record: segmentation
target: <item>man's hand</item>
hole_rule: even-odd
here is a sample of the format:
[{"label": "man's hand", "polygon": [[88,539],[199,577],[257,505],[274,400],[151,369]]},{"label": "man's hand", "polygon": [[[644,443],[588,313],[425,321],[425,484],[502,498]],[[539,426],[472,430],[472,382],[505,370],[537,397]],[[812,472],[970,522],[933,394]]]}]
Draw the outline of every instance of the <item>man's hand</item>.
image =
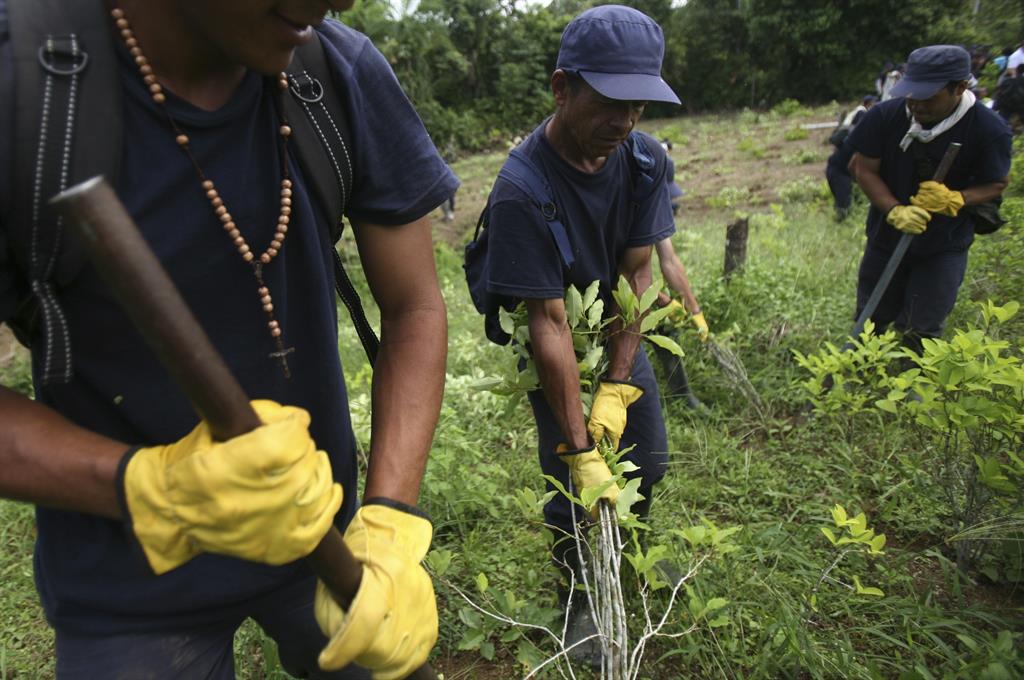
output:
[{"label": "man's hand", "polygon": [[317,451],[308,431],[310,419],[306,410],[256,400],[252,404],[264,426],[221,443],[214,442],[205,421],[177,443],[129,451],[121,463],[124,499],[133,530],[153,570],[158,574],[174,569],[204,551],[275,565],[287,563],[308,555],[326,534],[342,502],[341,486],[333,483],[330,463],[325,452]]},{"label": "man's hand", "polygon": [[690,317],[691,321],[697,329],[698,338],[702,343],[706,343],[710,336],[710,332],[709,327],[702,312],[698,311]]},{"label": "man's hand", "polygon": [[594,398],[587,427],[594,442],[599,442],[606,436],[616,450],[627,423],[627,408],[643,395],[643,388],[624,382],[602,381]]},{"label": "man's hand", "polygon": [[916,206],[896,205],[889,212],[886,217],[887,222],[902,232],[914,235],[924,233],[931,218],[931,214],[926,210]]},{"label": "man's hand", "polygon": [[952,190],[942,183],[929,180],[920,183],[917,194],[910,198],[911,205],[926,210],[930,213],[955,217],[966,202],[961,191]]},{"label": "man's hand", "polygon": [[373,680],[387,680],[405,678],[424,663],[436,641],[438,633],[438,618],[433,587],[429,576],[420,564],[429,549],[433,527],[428,519],[394,507],[384,499],[368,500],[357,512],[345,534],[345,541],[355,556],[364,566],[360,587],[347,612],[342,610],[322,583],[318,582],[315,600],[315,615],[321,630],[331,639],[319,655],[319,664],[323,670],[335,670],[354,662],[373,671]]},{"label": "man's hand", "polygon": [[[581,494],[584,489],[598,487],[612,480],[612,473],[595,445],[586,449],[569,450],[565,444],[560,444],[555,451],[561,460],[569,466],[573,483],[577,494]],[[587,510],[591,517],[596,520],[599,515],[599,509],[597,503],[600,499],[605,499],[615,506],[619,493],[619,488],[615,483],[611,483]]]}]

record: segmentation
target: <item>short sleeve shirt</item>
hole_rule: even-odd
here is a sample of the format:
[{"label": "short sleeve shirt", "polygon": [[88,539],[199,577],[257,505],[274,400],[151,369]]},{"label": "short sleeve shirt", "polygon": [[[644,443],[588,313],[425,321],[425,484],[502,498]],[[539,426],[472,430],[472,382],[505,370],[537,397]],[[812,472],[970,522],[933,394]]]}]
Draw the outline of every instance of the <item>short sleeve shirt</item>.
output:
[{"label": "short sleeve shirt", "polygon": [[[116,190],[171,278],[250,398],[267,398],[309,410],[314,441],[330,456],[335,477],[345,487],[345,502],[337,522],[343,526],[354,511],[357,496],[355,446],[339,355],[329,228],[311,202],[303,172],[289,152],[287,166],[293,185],[291,220],[283,248],[263,272],[283,334],[291,376],[283,376],[253,273],[221,226],[163,111],[154,104],[124,48],[118,43],[122,84],[122,155]],[[205,554],[160,577],[153,576],[123,523],[83,514],[39,508],[35,568],[37,584],[49,620],[56,626],[88,633],[118,632],[200,625],[244,615],[245,600],[309,573],[302,562],[274,567]],[[348,109],[354,188],[347,212],[354,221],[400,226],[426,215],[456,189],[458,181],[439,156],[383,56],[366,37],[332,20],[318,26],[335,87]],[[89,266],[57,293],[70,327],[74,374],[71,383],[37,387],[37,399],[86,428],[131,444],[150,445],[175,441],[196,426],[197,416],[111,297],[94,270]],[[275,83],[249,72],[229,101],[216,111],[201,110],[168,92],[167,109],[190,138],[190,148],[254,252],[262,254],[274,237],[280,206],[283,153]],[[24,278],[11,261],[8,233],[0,222],[0,320],[8,318]],[[11,120],[0,116],[0,149],[9,148]],[[15,200],[6,181],[0,188],[0,205]],[[0,63],[0,75],[11,65]]]},{"label": "short sleeve shirt", "polygon": [[658,142],[647,134],[642,138],[655,163],[649,173],[652,180],[644,192],[634,190],[636,174],[630,149],[620,144],[596,173],[586,173],[568,163],[552,147],[545,135],[546,120],[522,144],[522,150],[544,174],[552,189],[562,222],[568,233],[575,259],[571,268],[565,268],[547,224],[534,201],[515,185],[499,176],[490,195],[489,243],[487,257],[488,291],[521,299],[560,299],[571,284],[582,291],[596,280],[601,281],[601,294],[607,303],[618,276],[618,264],[627,248],[651,245],[671,235],[675,229],[668,192],[666,155]]},{"label": "short sleeve shirt", "polygon": [[[933,179],[919,168],[916,156],[922,156],[928,161],[922,164],[933,170],[938,165],[950,143],[959,142],[964,144],[946,177],[945,184],[952,189],[961,190],[969,187],[1003,180],[1009,172],[1011,160],[1012,133],[1004,121],[980,102],[971,108],[958,123],[926,145],[915,140],[905,152],[898,145],[911,125],[904,98],[886,101],[871,108],[851,134],[847,143],[854,151],[869,158],[880,159],[880,176],[898,201],[906,205],[921,181]],[[969,210],[964,210],[955,218],[938,215],[933,216],[925,233],[915,237],[911,244],[911,252],[919,254],[968,248],[973,240],[973,225]],[[870,245],[886,250],[894,248],[902,234],[885,222],[885,216],[873,205],[869,211],[866,229]]]}]

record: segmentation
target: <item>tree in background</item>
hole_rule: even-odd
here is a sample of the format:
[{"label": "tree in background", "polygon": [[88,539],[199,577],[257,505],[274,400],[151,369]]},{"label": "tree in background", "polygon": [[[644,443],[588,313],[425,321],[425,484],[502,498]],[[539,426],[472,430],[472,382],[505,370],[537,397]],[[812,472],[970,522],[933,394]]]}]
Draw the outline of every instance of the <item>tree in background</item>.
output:
[{"label": "tree in background", "polygon": [[[948,43],[987,47],[993,54],[1024,39],[1024,0],[690,0],[684,4],[670,0],[619,0],[650,15],[662,25],[666,39],[665,78],[681,95],[688,111],[770,107],[787,98],[809,103],[856,99],[871,91],[879,68],[885,61],[901,62],[912,49],[925,44]],[[394,10],[387,0],[363,0],[339,18],[369,36],[387,57],[438,146],[477,150],[502,145],[514,135],[525,133],[552,110],[548,81],[554,67],[562,28],[579,12],[598,3],[593,0],[553,0],[547,6],[525,5],[522,0],[423,0],[410,12],[411,0]],[[678,107],[650,106],[648,116],[677,115]]]}]

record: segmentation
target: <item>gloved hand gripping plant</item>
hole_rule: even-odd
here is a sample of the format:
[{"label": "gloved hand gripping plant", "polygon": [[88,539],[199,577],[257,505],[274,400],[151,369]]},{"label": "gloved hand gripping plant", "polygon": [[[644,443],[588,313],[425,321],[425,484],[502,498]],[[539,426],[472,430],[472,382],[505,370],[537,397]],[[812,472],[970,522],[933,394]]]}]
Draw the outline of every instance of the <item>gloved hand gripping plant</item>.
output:
[{"label": "gloved hand gripping plant", "polygon": [[[638,469],[617,450],[626,422],[626,409],[644,394],[641,388],[625,382],[601,380],[609,367],[605,347],[610,327],[616,319],[604,317],[604,302],[599,297],[599,282],[594,282],[582,293],[570,286],[565,297],[566,316],[579,368],[581,395],[591,439],[589,447],[573,450],[560,446],[558,452],[570,469],[571,484],[567,487],[550,475],[544,478],[572,502],[579,562],[579,587],[570,589],[570,597],[584,597],[594,620],[602,649],[601,670],[602,678],[632,678],[638,674],[646,642],[659,633],[669,617],[649,616],[647,591],[671,585],[672,589],[667,606],[670,611],[681,589],[710,555],[731,550],[726,539],[734,530],[700,526],[688,536],[700,536],[696,543],[685,536],[689,530],[680,531],[695,555],[688,571],[670,584],[662,582],[653,566],[666,547],[641,548],[640,534],[649,530],[630,509],[641,497],[639,478],[627,479],[625,475]],[[526,308],[522,305],[511,313],[502,311],[499,319],[503,330],[511,336],[518,365],[503,377],[482,380],[476,386],[516,398],[539,387],[537,372],[527,348],[530,336]],[[633,328],[647,341],[680,356],[683,352],[673,339],[651,332],[674,311],[671,307],[656,308],[657,289],[653,286],[638,298],[623,277],[612,292],[623,328]],[[645,616],[629,617],[621,576],[622,557],[637,572]],[[589,550],[593,559],[582,559],[586,538],[578,528],[583,513],[576,510],[585,511],[598,532]],[[647,621],[642,631],[633,630],[634,642],[630,643],[629,621]]]}]

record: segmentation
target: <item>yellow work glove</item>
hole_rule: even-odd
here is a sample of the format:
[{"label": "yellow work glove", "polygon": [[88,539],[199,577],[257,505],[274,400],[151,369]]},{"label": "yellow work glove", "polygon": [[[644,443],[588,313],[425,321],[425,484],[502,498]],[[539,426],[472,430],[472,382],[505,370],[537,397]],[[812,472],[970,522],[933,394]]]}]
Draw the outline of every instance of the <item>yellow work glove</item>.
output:
[{"label": "yellow work glove", "polygon": [[902,232],[915,235],[925,232],[928,223],[931,218],[931,214],[926,210],[916,206],[896,205],[889,212],[886,217],[887,222]]},{"label": "yellow work glove", "polygon": [[[565,444],[559,444],[556,451],[561,460],[569,466],[572,480],[578,496],[584,489],[598,487],[612,479],[612,473],[596,446],[585,449],[569,450]],[[615,507],[619,493],[619,487],[613,482],[605,490],[592,506],[586,509],[595,521],[599,515],[599,509],[597,503],[600,499],[606,499]]]},{"label": "yellow work glove", "polygon": [[347,612],[342,610],[322,582],[318,582],[314,607],[317,622],[329,641],[319,656],[319,664],[323,670],[337,670],[353,662],[371,671],[375,680],[403,679],[425,663],[438,635],[438,618],[434,590],[429,576],[421,564],[431,544],[432,524],[417,509],[386,499],[370,499],[360,508],[345,533],[345,542],[364,567],[360,587]]},{"label": "yellow work glove", "polygon": [[965,202],[962,193],[951,189],[939,182],[930,180],[920,183],[917,194],[910,198],[911,205],[926,210],[931,213],[955,217],[963,206]]},{"label": "yellow work glove", "polygon": [[616,450],[627,423],[627,408],[643,395],[643,388],[623,382],[601,381],[591,407],[590,417],[587,426],[589,433],[595,442],[599,442],[606,436]]},{"label": "yellow work glove", "polygon": [[340,485],[333,483],[330,463],[324,451],[317,451],[308,431],[310,419],[306,410],[258,400],[251,403],[264,425],[225,442],[214,442],[205,421],[177,443],[129,451],[121,462],[124,502],[131,527],[155,573],[163,574],[205,551],[276,565],[293,561],[310,553],[329,529],[343,499]]},{"label": "yellow work glove", "polygon": [[702,312],[697,312],[690,317],[692,322],[696,328],[699,340],[703,343],[706,343],[710,336],[709,327]]}]

